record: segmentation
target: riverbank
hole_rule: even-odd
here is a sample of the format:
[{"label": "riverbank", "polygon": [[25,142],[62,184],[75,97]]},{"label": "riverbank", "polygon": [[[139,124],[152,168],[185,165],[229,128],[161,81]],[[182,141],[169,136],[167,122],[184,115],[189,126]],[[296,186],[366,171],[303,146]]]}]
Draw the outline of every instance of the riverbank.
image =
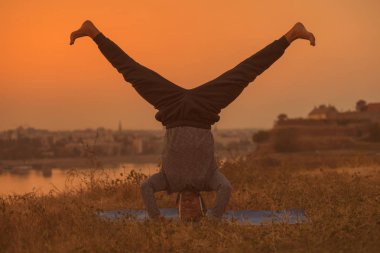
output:
[{"label": "riverbank", "polygon": [[[45,169],[56,168],[65,169],[77,167],[78,168],[83,168],[90,167],[95,165],[99,165],[107,167],[116,167],[123,163],[132,163],[136,164],[143,163],[159,163],[160,159],[160,155],[131,155],[129,156],[116,156],[98,157],[90,159],[85,157],[71,158],[55,158],[19,160],[1,160],[0,165],[3,169],[16,167],[19,166],[28,166],[32,169]],[[99,161],[101,163],[94,164]]]},{"label": "riverbank", "polygon": [[[65,169],[77,167],[76,168],[100,167],[98,166],[109,167],[117,167],[123,163],[135,164],[148,163],[160,164],[161,154],[155,154],[153,155],[139,155],[117,156],[96,156],[91,158],[89,157],[61,158],[48,158],[38,159],[16,160],[0,160],[0,170],[10,170],[13,168],[17,168],[23,170],[31,169],[40,170],[56,168]],[[233,159],[237,157],[247,155],[253,151],[237,152],[219,151],[215,153],[217,159]]]}]

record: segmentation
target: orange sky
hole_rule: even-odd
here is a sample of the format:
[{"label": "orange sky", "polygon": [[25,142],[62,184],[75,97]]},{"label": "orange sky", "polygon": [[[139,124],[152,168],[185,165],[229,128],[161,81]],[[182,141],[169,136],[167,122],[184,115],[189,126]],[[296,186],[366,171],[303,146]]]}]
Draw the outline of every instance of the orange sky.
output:
[{"label": "orange sky", "polygon": [[284,112],[290,117],[306,116],[313,106],[323,103],[334,104],[338,110],[353,109],[357,99],[364,99],[368,102],[380,102],[380,15],[380,1],[376,0],[267,1],[245,0],[226,1],[220,0],[177,1],[173,0],[65,1],[27,1],[13,0],[0,2],[1,53],[0,68],[0,130],[15,128],[21,125],[56,130],[103,127],[115,129],[120,119],[124,128],[141,129],[161,128],[161,123],[154,119],[156,110],[138,95],[134,90],[101,54],[96,45],[90,38],[79,38],[72,47],[69,43],[70,33],[78,28],[84,20],[89,19],[106,35],[137,61],[183,87],[192,88],[212,79],[234,66],[288,31],[295,22],[301,21],[317,36],[317,46],[313,48],[305,41],[297,41],[288,48],[282,58],[247,87],[239,97],[222,112],[218,127],[223,128],[258,127],[271,127],[278,114]]}]

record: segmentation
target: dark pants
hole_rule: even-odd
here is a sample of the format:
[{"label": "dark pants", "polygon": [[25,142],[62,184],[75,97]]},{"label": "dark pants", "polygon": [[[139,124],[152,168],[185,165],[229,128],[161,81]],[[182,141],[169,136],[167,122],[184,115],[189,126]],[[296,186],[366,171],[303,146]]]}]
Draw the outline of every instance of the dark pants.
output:
[{"label": "dark pants", "polygon": [[93,39],[98,45],[101,52],[108,60],[123,76],[126,81],[132,84],[136,91],[149,103],[159,110],[166,105],[174,104],[179,100],[185,97],[185,93],[190,94],[190,99],[195,99],[202,104],[203,108],[210,109],[214,112],[219,112],[239,96],[245,87],[259,75],[273,64],[278,59],[282,56],[289,43],[284,36],[268,45],[233,68],[229,70],[212,80],[193,89],[186,89],[179,86],[166,79],[154,71],[138,63],[134,60],[112,41],[101,33]]}]

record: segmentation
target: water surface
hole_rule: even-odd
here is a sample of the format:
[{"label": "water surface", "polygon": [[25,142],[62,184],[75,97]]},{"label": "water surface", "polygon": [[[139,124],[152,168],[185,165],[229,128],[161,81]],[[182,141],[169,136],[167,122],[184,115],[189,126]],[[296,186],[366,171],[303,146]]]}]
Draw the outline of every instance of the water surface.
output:
[{"label": "water surface", "polygon": [[[40,170],[24,168],[19,168],[18,170],[4,171],[0,174],[0,195],[17,194],[23,194],[34,191],[45,194],[49,193],[51,190],[60,191],[67,189],[67,187],[75,186],[75,182],[68,181],[69,177],[68,176],[72,170],[68,169],[55,168]],[[121,163],[119,166],[115,167],[106,168],[104,172],[112,178],[124,178],[133,170],[149,175],[153,174],[159,170],[158,164],[153,163]],[[81,175],[82,173],[89,173],[90,169],[86,168],[82,168],[78,169],[75,169],[75,173]]]}]

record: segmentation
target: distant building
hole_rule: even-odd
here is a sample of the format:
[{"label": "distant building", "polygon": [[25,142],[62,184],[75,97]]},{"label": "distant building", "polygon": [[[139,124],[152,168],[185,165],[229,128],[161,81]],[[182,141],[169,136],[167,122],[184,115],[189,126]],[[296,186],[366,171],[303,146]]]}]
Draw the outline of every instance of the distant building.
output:
[{"label": "distant building", "polygon": [[121,120],[119,120],[118,131],[121,132],[122,132],[122,125]]},{"label": "distant building", "polygon": [[17,131],[13,131],[11,130],[9,134],[9,140],[13,140],[11,141],[16,140],[17,140],[19,136],[18,137],[18,132]]},{"label": "distant building", "polygon": [[[288,119],[285,121],[278,121],[275,125],[287,126],[292,125],[314,125],[318,122],[314,121],[319,119],[318,123],[331,123],[339,121],[340,122],[347,121],[351,123],[363,123],[367,124],[369,122],[380,122],[380,103],[369,103],[364,106],[362,110],[350,111],[351,110],[340,112],[339,113],[334,106],[330,105],[319,105],[318,107],[314,107],[308,115],[307,119],[300,118],[294,119]],[[365,103],[364,99],[362,103]]]},{"label": "distant building", "polygon": [[373,112],[380,113],[380,103],[368,103],[367,106],[366,111],[369,112]]},{"label": "distant building", "polygon": [[344,112],[338,114],[338,119],[357,120],[365,120],[373,122],[380,122],[380,103],[369,103],[367,104],[366,104],[363,110],[352,111],[348,111]]},{"label": "distant building", "polygon": [[142,138],[135,138],[132,143],[133,151],[136,154],[141,154],[143,151],[143,142]]},{"label": "distant building", "polygon": [[329,106],[323,105],[319,105],[321,106],[316,107],[308,114],[308,118],[311,119],[318,119],[316,120],[324,119],[328,119],[335,118],[339,112],[338,112],[334,106],[328,105]]}]

